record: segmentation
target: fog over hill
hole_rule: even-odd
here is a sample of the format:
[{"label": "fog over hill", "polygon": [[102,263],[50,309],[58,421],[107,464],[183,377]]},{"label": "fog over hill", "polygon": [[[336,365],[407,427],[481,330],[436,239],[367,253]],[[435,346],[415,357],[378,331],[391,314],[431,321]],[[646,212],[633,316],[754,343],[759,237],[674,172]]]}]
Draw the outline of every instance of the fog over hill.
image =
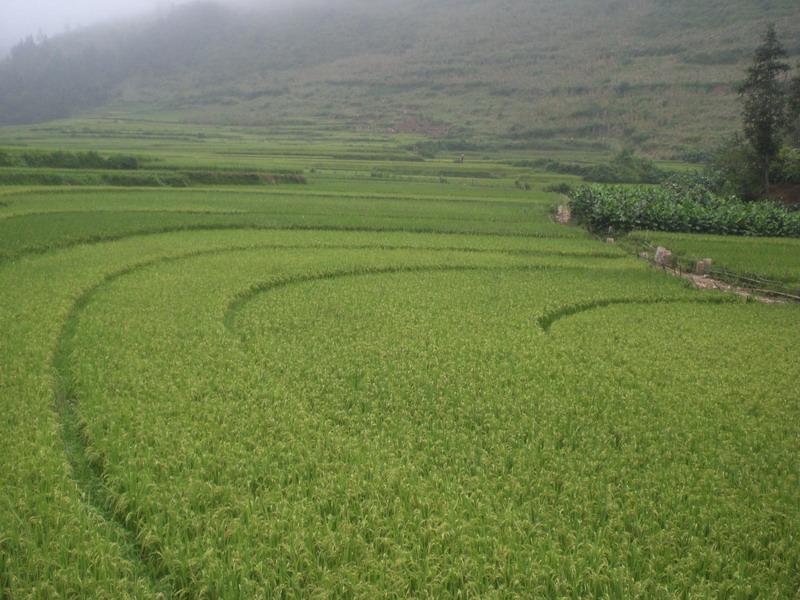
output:
[{"label": "fog over hill", "polygon": [[106,0],[71,0],[67,2],[56,0],[4,0],[0,9],[0,46],[6,49],[29,36],[56,35],[75,29],[154,11],[167,5],[161,0],[126,0],[122,2],[110,2]]},{"label": "fog over hill", "polygon": [[[662,152],[705,145],[731,129],[739,112],[734,89],[767,23],[776,22],[781,38],[796,60],[800,53],[800,5],[794,0],[523,0],[350,0],[309,2],[296,3],[200,2],[161,6],[134,20],[83,28],[42,41],[24,41],[0,66],[0,123],[36,122],[92,110],[137,110],[187,121],[258,125],[297,119],[334,121],[348,127],[455,137],[503,139],[521,145],[568,143],[631,145]],[[120,5],[119,11],[156,4],[142,1]]]},{"label": "fog over hill", "polygon": [[[7,49],[29,36],[51,36],[83,28],[126,18],[145,15],[149,13],[164,15],[177,6],[189,3],[195,0],[115,0],[111,2],[107,0],[71,0],[67,2],[60,0],[3,0],[0,10],[0,47]],[[299,4],[296,0],[218,0],[217,3],[232,7],[248,6],[265,8],[283,5]]]}]

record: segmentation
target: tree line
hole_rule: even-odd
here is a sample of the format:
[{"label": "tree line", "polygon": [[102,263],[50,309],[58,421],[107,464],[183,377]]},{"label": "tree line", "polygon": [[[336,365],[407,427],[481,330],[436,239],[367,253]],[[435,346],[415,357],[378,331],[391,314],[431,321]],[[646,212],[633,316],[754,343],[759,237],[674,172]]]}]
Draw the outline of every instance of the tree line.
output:
[{"label": "tree line", "polygon": [[747,77],[739,87],[739,92],[743,105],[743,135],[748,145],[737,150],[738,142],[734,141],[733,145],[727,149],[729,165],[725,168],[747,188],[744,195],[752,195],[755,179],[760,179],[760,191],[766,198],[770,196],[772,179],[776,164],[783,154],[789,155],[795,163],[800,157],[792,156],[791,148],[797,149],[800,144],[800,63],[793,78],[789,78],[791,67],[786,61],[788,54],[778,38],[774,25],[770,25],[754,54],[752,63],[747,72]]}]

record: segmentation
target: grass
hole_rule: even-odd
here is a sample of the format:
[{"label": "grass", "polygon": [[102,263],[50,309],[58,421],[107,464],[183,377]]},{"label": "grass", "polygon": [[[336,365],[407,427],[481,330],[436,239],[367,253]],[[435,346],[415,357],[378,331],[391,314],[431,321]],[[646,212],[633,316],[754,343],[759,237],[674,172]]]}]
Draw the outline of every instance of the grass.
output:
[{"label": "grass", "polygon": [[[266,152],[242,158],[242,170],[303,170],[307,186],[150,189],[13,187],[0,190],[0,544],[0,595],[7,597],[253,598],[292,597],[390,598],[407,597],[791,597],[800,586],[800,501],[796,349],[798,308],[749,303],[715,292],[699,291],[549,218],[558,196],[541,191],[557,178],[510,164],[519,156],[469,157],[463,169],[497,176],[440,178],[437,171],[462,167],[449,161],[380,160],[398,149],[391,142],[340,138],[300,144],[274,142]],[[217,129],[218,142],[175,141],[148,159],[166,170],[205,168],[249,143]],[[82,145],[84,141],[1,129],[0,137],[25,136],[34,145]],[[97,138],[98,151],[111,152],[119,138]],[[363,153],[376,148],[376,159],[339,157]],[[521,176],[534,183],[528,192],[514,185]],[[375,168],[392,177],[372,178]]]},{"label": "grass", "polygon": [[637,232],[631,236],[634,241],[664,246],[674,252],[683,263],[688,266],[693,262],[707,258],[712,258],[716,266],[736,274],[746,277],[764,278],[784,285],[791,289],[800,291],[800,240],[788,238],[755,238],[732,236],[677,234],[658,232]]}]

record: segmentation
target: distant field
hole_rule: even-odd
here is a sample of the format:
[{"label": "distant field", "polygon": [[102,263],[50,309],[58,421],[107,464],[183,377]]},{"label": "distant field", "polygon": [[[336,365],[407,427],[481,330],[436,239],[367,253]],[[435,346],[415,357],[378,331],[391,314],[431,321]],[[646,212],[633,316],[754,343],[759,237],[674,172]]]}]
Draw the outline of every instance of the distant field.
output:
[{"label": "distant field", "polygon": [[[691,288],[575,228],[556,225],[550,215],[561,197],[543,190],[560,178],[507,164],[518,157],[468,155],[466,161],[404,159],[396,141],[350,138],[259,140],[219,127],[202,141],[170,140],[157,149],[130,137],[74,138],[63,132],[0,129],[0,145],[137,152],[162,169],[202,168],[303,172],[307,185],[147,188],[6,186],[0,194],[0,597],[261,598],[793,597],[800,587],[800,539],[798,305],[766,306]],[[752,264],[784,252],[773,241]],[[798,267],[787,254],[786,273]]]}]

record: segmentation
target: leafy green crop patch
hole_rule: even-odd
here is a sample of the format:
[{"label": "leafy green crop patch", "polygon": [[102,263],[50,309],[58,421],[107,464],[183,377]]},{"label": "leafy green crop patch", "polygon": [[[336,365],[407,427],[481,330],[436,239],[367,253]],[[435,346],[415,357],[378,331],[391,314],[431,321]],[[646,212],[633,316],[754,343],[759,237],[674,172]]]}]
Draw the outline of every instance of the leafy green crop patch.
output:
[{"label": "leafy green crop patch", "polygon": [[77,190],[23,188],[4,194],[0,215],[0,480],[0,595],[7,597],[255,598],[260,597],[788,597],[798,590],[800,499],[796,349],[798,306],[764,306],[691,288],[582,233],[551,222],[552,194],[515,189],[512,179],[462,181],[457,186],[412,180],[401,184],[338,171],[299,189]]},{"label": "leafy green crop patch", "polygon": [[630,186],[595,186],[582,186],[571,194],[571,203],[575,216],[591,230],[600,233],[627,233],[633,230],[651,230],[656,231],[766,237],[800,237],[800,214],[793,212],[782,206],[768,202],[744,202],[736,198],[718,197],[705,190],[699,193],[681,185],[667,185],[654,187]]}]

